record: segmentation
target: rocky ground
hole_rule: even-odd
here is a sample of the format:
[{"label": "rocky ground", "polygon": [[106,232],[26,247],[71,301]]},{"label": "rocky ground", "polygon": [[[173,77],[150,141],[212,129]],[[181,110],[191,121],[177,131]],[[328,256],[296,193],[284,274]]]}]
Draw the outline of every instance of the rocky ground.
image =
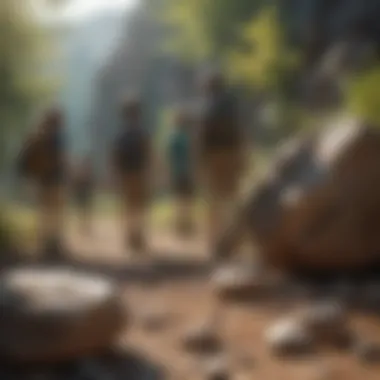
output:
[{"label": "rocky ground", "polygon": [[[98,225],[95,237],[84,239],[70,233],[69,240],[72,250],[85,267],[106,272],[123,283],[123,295],[131,317],[130,322],[120,340],[121,346],[129,352],[135,353],[153,366],[165,371],[162,378],[181,380],[223,379],[314,380],[343,379],[341,380],[378,379],[380,374],[380,282],[370,279],[353,284],[349,279],[336,279],[330,283],[314,284],[267,277],[255,278],[250,282],[224,286],[243,289],[248,284],[249,291],[242,298],[220,291],[224,281],[220,281],[218,290],[211,278],[201,237],[188,243],[174,238],[168,233],[155,233],[151,243],[153,257],[139,260],[128,257],[123,251],[115,230],[109,225]],[[90,379],[116,379],[108,370],[108,376],[101,374],[99,359],[90,358],[90,363],[98,363],[92,368],[97,377],[83,375],[73,378]],[[231,276],[226,282],[234,282]],[[145,379],[151,375],[140,375]]]}]

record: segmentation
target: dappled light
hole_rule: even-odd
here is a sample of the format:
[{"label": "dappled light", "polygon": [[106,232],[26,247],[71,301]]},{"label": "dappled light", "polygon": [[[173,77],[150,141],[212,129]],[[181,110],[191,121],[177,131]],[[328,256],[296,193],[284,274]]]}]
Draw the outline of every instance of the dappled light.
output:
[{"label": "dappled light", "polygon": [[294,380],[320,379],[369,380],[378,378],[380,361],[380,60],[380,1],[374,0],[108,0],[0,0],[0,380],[58,379],[119,380],[285,379]]}]

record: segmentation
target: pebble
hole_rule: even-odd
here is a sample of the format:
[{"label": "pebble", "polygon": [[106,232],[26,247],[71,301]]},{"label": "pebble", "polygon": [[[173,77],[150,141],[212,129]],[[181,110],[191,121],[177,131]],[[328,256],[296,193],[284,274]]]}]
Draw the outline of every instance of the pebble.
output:
[{"label": "pebble", "polygon": [[230,376],[229,371],[226,364],[226,361],[219,357],[220,358],[214,358],[210,360],[205,364],[205,368],[206,378],[208,380],[229,380]]},{"label": "pebble", "polygon": [[233,297],[257,295],[265,291],[265,285],[263,282],[261,277],[256,273],[255,269],[248,265],[244,267],[240,265],[238,266],[220,268],[215,273],[212,279],[213,284],[220,297],[234,298]]},{"label": "pebble", "polygon": [[292,317],[288,317],[277,322],[266,331],[266,340],[271,350],[275,353],[281,355],[286,355],[303,354],[308,352],[311,350],[313,341],[312,337],[298,318]]}]

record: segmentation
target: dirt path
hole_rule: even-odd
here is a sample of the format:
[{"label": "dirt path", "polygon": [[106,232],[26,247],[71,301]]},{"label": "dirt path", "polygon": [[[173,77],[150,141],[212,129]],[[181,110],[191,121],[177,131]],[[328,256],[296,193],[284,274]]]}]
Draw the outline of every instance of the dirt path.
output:
[{"label": "dirt path", "polygon": [[[141,352],[167,369],[169,379],[182,380],[200,380],[205,378],[203,369],[204,359],[191,355],[184,350],[181,344],[181,337],[187,329],[211,317],[216,300],[207,277],[189,277],[181,279],[168,279],[155,284],[134,283],[125,285],[125,300],[131,312],[131,320],[122,339],[123,343]],[[243,380],[257,379],[268,380],[357,380],[362,379],[371,380],[380,379],[380,366],[367,366],[360,363],[353,353],[328,350],[301,360],[281,360],[273,358],[264,342],[263,335],[265,330],[274,320],[295,305],[278,304],[274,301],[254,300],[244,304],[219,304],[219,330],[222,336],[225,348],[224,359],[233,374],[230,379]],[[111,221],[97,222],[93,238],[85,239],[81,238],[72,230],[68,234],[69,243],[81,259],[121,266],[134,265],[124,252],[119,233]],[[173,236],[169,231],[157,230],[152,234],[151,247],[153,257],[169,260],[193,260],[203,263],[207,257],[205,244],[200,236],[193,241],[184,242]],[[363,313],[352,313],[349,318],[359,331],[380,339],[380,324],[378,319],[374,319]],[[141,315],[148,310],[163,310],[168,323],[153,331],[144,326]]]}]

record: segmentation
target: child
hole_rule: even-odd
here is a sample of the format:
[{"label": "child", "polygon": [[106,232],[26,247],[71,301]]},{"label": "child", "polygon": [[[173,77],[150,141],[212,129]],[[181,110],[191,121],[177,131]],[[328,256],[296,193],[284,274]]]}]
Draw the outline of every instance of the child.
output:
[{"label": "child", "polygon": [[225,83],[223,75],[216,71],[206,77],[203,83],[202,106],[200,112],[196,138],[198,151],[197,158],[197,164],[202,175],[201,183],[207,194],[209,240],[210,246],[213,246],[221,233],[222,227],[228,218],[236,201],[245,164],[246,148],[246,139],[239,115],[237,101]]},{"label": "child", "polygon": [[144,128],[142,121],[142,117],[141,105],[139,99],[133,98],[129,98],[123,103],[122,112],[123,120],[122,127],[117,137],[114,147],[113,162],[114,172],[115,172],[121,198],[123,215],[126,223],[126,242],[129,247],[136,251],[141,251],[145,249],[145,238],[144,234],[145,220],[145,216],[150,196],[151,164],[151,149],[150,136]]},{"label": "child", "polygon": [[19,156],[18,165],[19,174],[32,181],[37,185],[38,193],[38,199],[40,210],[40,232],[45,245],[46,254],[55,259],[61,254],[62,244],[61,240],[63,227],[64,193],[66,171],[65,146],[63,133],[64,129],[63,112],[58,108],[52,107],[44,113],[36,131],[27,139]]},{"label": "child", "polygon": [[94,181],[92,167],[89,157],[87,157],[82,163],[79,168],[75,174],[74,183],[74,193],[76,205],[80,214],[83,234],[89,234],[91,231],[91,211]]},{"label": "child", "polygon": [[170,174],[173,192],[176,200],[176,225],[178,233],[183,234],[188,234],[192,232],[193,228],[192,212],[194,192],[193,163],[192,146],[192,141],[190,129],[190,117],[183,109],[176,113],[174,129],[171,134],[169,139],[168,150],[170,170]]}]

